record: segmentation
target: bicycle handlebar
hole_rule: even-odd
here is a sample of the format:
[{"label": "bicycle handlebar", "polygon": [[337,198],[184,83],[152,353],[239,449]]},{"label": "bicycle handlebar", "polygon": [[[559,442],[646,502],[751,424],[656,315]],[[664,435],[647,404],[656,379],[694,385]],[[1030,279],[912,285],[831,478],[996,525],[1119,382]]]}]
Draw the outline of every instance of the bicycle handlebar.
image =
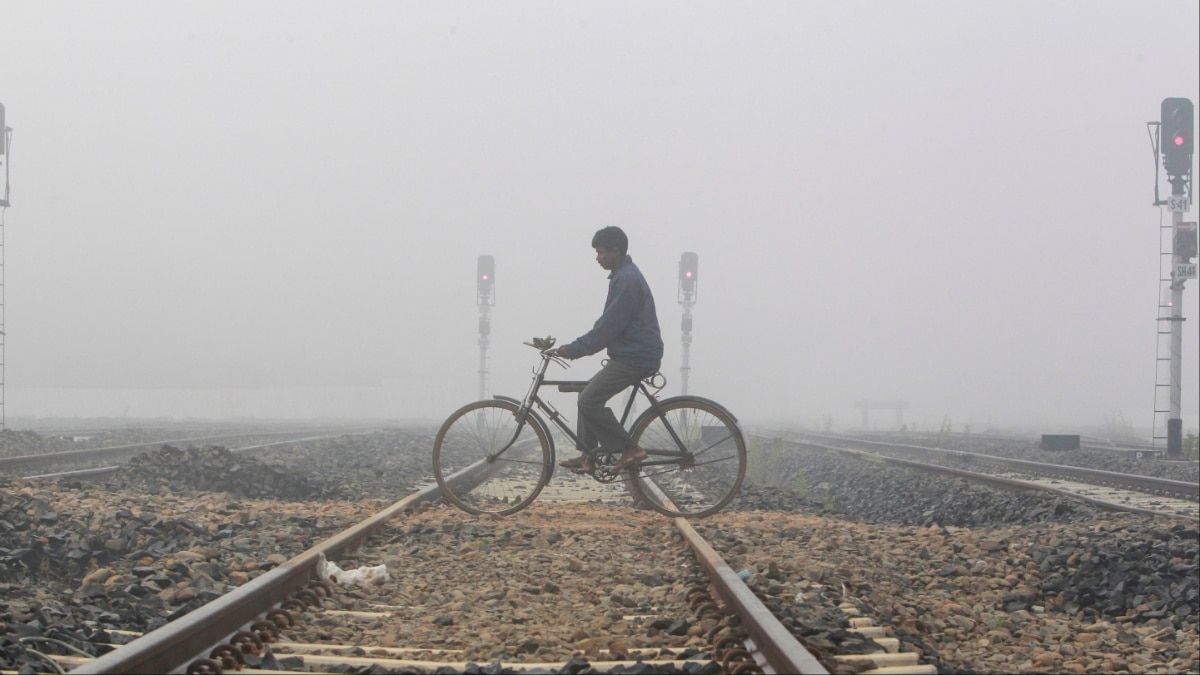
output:
[{"label": "bicycle handlebar", "polygon": [[555,345],[556,339],[551,336],[544,337],[546,338],[536,337],[532,338],[532,341],[523,342],[523,344],[533,347],[542,352],[550,350]]},{"label": "bicycle handlebar", "polygon": [[563,358],[551,353],[551,348],[540,352],[541,358],[548,360],[553,361],[564,368],[569,368],[569,363]]},{"label": "bicycle handlebar", "polygon": [[569,367],[566,360],[552,353],[556,340],[553,336],[546,336],[545,338],[535,337],[530,341],[523,342],[523,344],[537,349],[543,359],[550,360],[565,368]]}]

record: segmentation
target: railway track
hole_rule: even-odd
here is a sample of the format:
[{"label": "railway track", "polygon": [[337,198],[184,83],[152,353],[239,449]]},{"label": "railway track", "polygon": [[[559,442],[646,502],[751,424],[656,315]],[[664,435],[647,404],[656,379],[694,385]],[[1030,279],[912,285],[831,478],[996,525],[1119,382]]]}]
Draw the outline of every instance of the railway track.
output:
[{"label": "railway track", "polygon": [[[157,672],[192,667],[209,672],[242,668],[345,671],[370,667],[414,671],[520,668],[569,673],[571,669],[653,667],[782,672],[891,668],[890,672],[1059,670],[1120,670],[1155,651],[1168,672],[1197,665],[1187,655],[1196,633],[1165,628],[1160,622],[1178,609],[1108,592],[1122,605],[1080,618],[1092,602],[1078,593],[1105,582],[1092,567],[1112,549],[1142,551],[1169,536],[1170,556],[1195,563],[1185,526],[1139,526],[1145,519],[1096,520],[1086,526],[1054,523],[979,528],[870,525],[811,515],[731,509],[689,525],[721,560],[715,579],[674,521],[632,508],[620,486],[600,486],[572,475],[557,475],[534,507],[506,519],[477,518],[430,502],[436,491],[427,486],[406,506],[392,505],[362,523],[290,558],[250,553],[267,571],[224,587],[223,595],[200,607],[168,601],[178,619],[144,635],[110,630],[111,643],[135,640],[98,659],[61,654],[52,657],[63,667],[88,672]],[[237,540],[212,540],[202,560],[190,561],[189,543],[152,566],[162,570],[214,569],[230,552],[260,550],[254,541],[299,540],[307,525],[280,530],[281,517],[268,529]],[[736,608],[739,596],[758,601],[762,618],[786,634],[800,635],[818,666],[772,666],[771,635],[756,638]],[[385,563],[393,579],[378,586],[311,585],[322,552],[348,569]],[[253,507],[227,505],[220,495],[207,495],[207,510],[237,508],[253,518]],[[175,511],[159,516],[170,520],[188,512],[186,495],[170,495]],[[132,509],[143,520],[158,515],[150,500]],[[728,598],[718,589],[721,576],[736,581]],[[295,513],[321,513],[321,506],[294,503]],[[1177,580],[1167,575],[1162,588],[1175,597]],[[129,580],[139,572],[109,564]],[[814,626],[837,626],[835,632],[814,632]]]},{"label": "railway track", "polygon": [[[536,521],[517,528],[501,519],[477,519],[444,507],[425,506],[438,495],[433,485],[415,493],[204,606],[101,657],[61,656],[53,658],[75,672],[214,672],[264,664],[285,669],[375,667],[460,671],[468,667],[468,658],[519,668],[569,668],[586,660],[593,668],[630,667],[637,663],[693,668],[692,672],[830,672],[788,630],[689,522],[616,507],[579,503],[584,496],[568,486]],[[350,563],[419,556],[441,539],[452,539],[454,554],[404,568],[407,576],[419,567],[422,577],[382,587],[395,595],[343,589],[329,582],[312,585],[324,558]],[[937,672],[934,666],[917,664],[917,653],[899,653],[899,640],[886,638],[870,617],[854,616],[844,628],[857,638],[855,653],[833,657],[835,664],[857,663],[854,669],[882,673]],[[632,536],[645,537],[643,561],[614,550],[601,574],[571,553],[586,539],[589,552],[604,551],[603,540],[627,541]],[[445,646],[447,632],[472,635],[479,644],[471,651]],[[591,580],[590,592],[559,592],[568,574]],[[521,549],[520,566],[490,552],[506,547]],[[506,624],[544,638],[514,643]],[[413,588],[434,587],[434,601],[413,602]],[[564,616],[574,617],[579,627],[562,626]],[[491,575],[490,593],[476,589]],[[559,644],[544,636],[563,633]],[[454,615],[451,607],[473,608]]]},{"label": "railway track", "polygon": [[[923,439],[928,442],[938,442],[951,441],[963,443],[990,441],[1016,443],[1037,443],[1038,437],[1029,435],[992,433],[928,432],[906,431],[905,434],[914,438]],[[1122,441],[1090,436],[1080,436],[1080,449],[1125,453],[1142,453],[1143,458],[1163,457],[1166,451],[1164,447],[1150,443],[1134,441]],[[873,431],[866,434],[873,435]]]},{"label": "railway track", "polygon": [[[1190,482],[1071,466],[1030,461],[969,452],[849,438],[804,432],[794,432],[783,436],[813,448],[850,454],[863,458],[922,471],[951,474],[1007,490],[1042,490],[1085,502],[1102,509],[1170,517],[1193,522],[1200,517],[1200,485]],[[897,455],[919,455],[923,458],[935,458],[938,463],[933,464],[906,459]]]},{"label": "railway track", "polygon": [[[232,442],[250,440],[250,444],[231,449],[236,452],[251,452],[296,443],[334,437],[347,434],[367,433],[379,427],[350,426],[346,427],[319,427],[296,430],[274,431],[246,431],[160,440],[104,447],[6,457],[0,458],[0,474],[12,475],[21,472],[40,472],[25,477],[33,478],[90,477],[108,475],[117,470],[118,466],[94,466],[98,463],[124,459],[143,451],[167,445],[183,445],[199,443]],[[262,441],[283,436],[287,438],[274,441]],[[61,467],[65,470],[54,472],[48,470]],[[86,468],[66,468],[85,464]]]}]

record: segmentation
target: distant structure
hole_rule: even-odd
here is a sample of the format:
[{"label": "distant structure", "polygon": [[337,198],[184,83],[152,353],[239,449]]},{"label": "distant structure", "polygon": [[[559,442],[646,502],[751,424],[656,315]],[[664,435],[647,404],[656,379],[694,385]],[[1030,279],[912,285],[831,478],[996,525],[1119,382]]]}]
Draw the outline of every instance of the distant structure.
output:
[{"label": "distant structure", "polygon": [[480,350],[479,381],[479,400],[487,398],[489,374],[488,356],[489,348],[490,320],[490,309],[495,305],[495,264],[494,257],[490,255],[480,255],[477,262],[477,305],[479,309],[479,337],[478,342]]},{"label": "distant structure", "polygon": [[683,306],[683,316],[681,322],[681,340],[682,344],[681,367],[681,394],[687,394],[688,390],[690,370],[690,345],[692,341],[691,333],[693,326],[691,311],[698,297],[698,255],[693,252],[684,252],[679,263],[679,282],[677,294],[678,302]]},{"label": "distant structure", "polygon": [[1183,289],[1187,279],[1197,279],[1197,222],[1183,222],[1184,214],[1191,210],[1195,120],[1193,101],[1183,98],[1167,98],[1162,101],[1159,122],[1147,123],[1156,130],[1151,134],[1156,163],[1161,153],[1163,168],[1171,186],[1171,196],[1165,201],[1159,199],[1157,165],[1155,180],[1155,206],[1167,206],[1172,215],[1171,225],[1160,225],[1160,285],[1158,315],[1153,441],[1156,447],[1165,441],[1167,458],[1182,459],[1181,377],[1182,371]]},{"label": "distant structure", "polygon": [[896,427],[899,429],[904,426],[903,415],[903,411],[909,407],[909,402],[905,400],[875,401],[862,400],[855,401],[855,407],[861,410],[861,427],[864,431],[869,429],[869,411],[875,409],[890,409],[895,411],[896,417]]},{"label": "distant structure", "polygon": [[4,181],[4,186],[0,201],[0,431],[5,430],[6,418],[4,382],[5,378],[5,342],[4,261],[5,250],[4,243],[4,215],[7,208],[10,204],[9,197],[9,163],[12,133],[12,129],[5,124],[5,107],[0,103],[0,165],[3,165]]}]

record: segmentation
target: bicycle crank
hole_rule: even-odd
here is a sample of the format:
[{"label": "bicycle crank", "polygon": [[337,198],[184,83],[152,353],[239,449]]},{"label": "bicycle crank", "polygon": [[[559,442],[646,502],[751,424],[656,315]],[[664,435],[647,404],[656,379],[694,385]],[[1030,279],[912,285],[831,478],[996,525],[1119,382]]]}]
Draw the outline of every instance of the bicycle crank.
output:
[{"label": "bicycle crank", "polygon": [[592,456],[595,467],[592,472],[593,478],[599,482],[606,484],[610,484],[623,479],[622,474],[614,469],[617,461],[617,453],[598,453]]}]

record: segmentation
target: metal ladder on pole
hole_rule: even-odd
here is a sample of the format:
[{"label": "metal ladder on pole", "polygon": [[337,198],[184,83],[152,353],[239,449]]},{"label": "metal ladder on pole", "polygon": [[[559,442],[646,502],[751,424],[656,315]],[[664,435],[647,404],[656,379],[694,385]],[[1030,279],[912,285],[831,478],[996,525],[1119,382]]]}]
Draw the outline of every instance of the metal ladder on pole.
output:
[{"label": "metal ladder on pole", "polygon": [[5,249],[4,244],[4,221],[0,213],[0,433],[5,430],[6,415],[5,404],[5,341],[4,268]]},{"label": "metal ladder on pole", "polygon": [[5,211],[10,204],[9,199],[9,187],[8,176],[12,128],[5,125],[5,107],[0,103],[0,164],[3,170],[3,177],[0,186],[0,434],[6,430],[5,386],[5,308],[4,293],[5,289],[4,268],[5,247],[4,243],[4,217]]},{"label": "metal ladder on pole", "polygon": [[1171,411],[1172,371],[1171,336],[1174,323],[1179,313],[1172,305],[1172,283],[1174,223],[1170,221],[1164,224],[1160,222],[1160,251],[1159,266],[1158,315],[1156,321],[1156,370],[1152,440],[1154,447],[1166,451],[1168,436],[1168,422]]},{"label": "metal ladder on pole", "polygon": [[0,433],[4,432],[6,428],[5,387],[5,343],[6,339],[5,318],[5,296],[4,260],[5,256],[4,225],[3,213],[5,206],[0,205]]}]

